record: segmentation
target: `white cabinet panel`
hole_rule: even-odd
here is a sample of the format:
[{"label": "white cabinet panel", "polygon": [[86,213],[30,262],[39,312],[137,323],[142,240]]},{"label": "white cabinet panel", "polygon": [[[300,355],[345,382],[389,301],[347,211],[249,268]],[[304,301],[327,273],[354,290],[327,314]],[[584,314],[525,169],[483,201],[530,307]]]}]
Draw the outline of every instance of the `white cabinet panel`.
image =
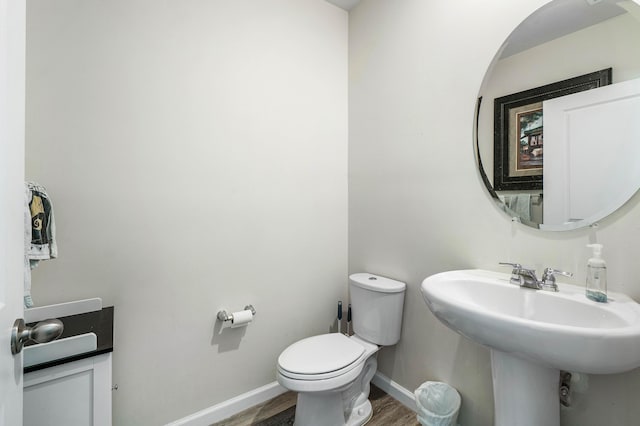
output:
[{"label": "white cabinet panel", "polygon": [[44,425],[59,426],[110,426],[112,421],[111,410],[111,354],[108,353],[25,374],[24,379],[24,421],[23,426],[40,426]]},{"label": "white cabinet panel", "polygon": [[24,426],[39,426],[49,424],[72,426],[85,426],[93,424],[93,415],[92,411],[93,401],[93,370],[86,370],[78,373],[71,374],[49,381],[44,382],[24,389]]}]

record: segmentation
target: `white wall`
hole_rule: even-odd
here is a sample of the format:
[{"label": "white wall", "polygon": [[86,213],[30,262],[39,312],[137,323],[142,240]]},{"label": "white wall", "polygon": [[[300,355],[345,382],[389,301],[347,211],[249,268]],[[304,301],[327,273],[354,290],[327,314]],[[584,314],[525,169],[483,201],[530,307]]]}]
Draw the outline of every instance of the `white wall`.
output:
[{"label": "white wall", "polygon": [[[281,350],[300,337],[326,332],[333,323],[336,301],[347,297],[347,13],[321,0],[156,1],[152,0],[29,0],[27,22],[27,177],[48,186],[56,212],[60,259],[43,263],[33,274],[33,297],[38,305],[97,296],[116,308],[114,362],[114,425],[157,425],[172,421],[275,380],[275,361]],[[214,317],[219,308],[236,310],[253,303],[258,315],[250,327],[218,333]]]},{"label": "white wall", "polygon": [[[640,197],[636,196],[618,212],[600,222],[600,228],[548,234],[513,223],[492,204],[476,169],[472,145],[473,112],[485,71],[502,42],[520,21],[546,1],[542,0],[490,0],[486,1],[408,0],[397,2],[366,0],[350,13],[349,234],[349,271],[366,270],[408,282],[402,338],[397,346],[380,351],[379,370],[410,390],[427,380],[444,380],[460,390],[463,400],[459,423],[465,426],[485,426],[493,423],[493,403],[489,351],[457,335],[439,323],[428,310],[418,289],[424,277],[446,270],[477,267],[499,271],[498,261],[520,261],[541,269],[549,265],[577,273],[572,283],[583,284],[588,251],[584,246],[595,239],[604,244],[608,261],[610,290],[625,292],[640,302],[640,266],[636,260],[640,233]],[[590,376],[588,392],[574,395],[574,407],[562,412],[563,426],[632,425],[640,418],[637,396],[640,389],[640,370],[611,376]]]}]

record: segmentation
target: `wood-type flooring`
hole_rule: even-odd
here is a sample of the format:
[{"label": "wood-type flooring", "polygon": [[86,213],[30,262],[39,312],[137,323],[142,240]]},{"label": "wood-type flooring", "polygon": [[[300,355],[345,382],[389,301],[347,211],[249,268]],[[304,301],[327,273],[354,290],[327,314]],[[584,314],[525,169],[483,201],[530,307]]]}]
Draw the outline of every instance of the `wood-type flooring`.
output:
[{"label": "wood-type flooring", "polygon": [[[248,409],[225,420],[216,423],[210,426],[278,426],[293,425],[297,393],[287,392],[271,400]],[[373,416],[366,426],[420,426],[415,413],[372,384],[369,398],[373,408]]]}]

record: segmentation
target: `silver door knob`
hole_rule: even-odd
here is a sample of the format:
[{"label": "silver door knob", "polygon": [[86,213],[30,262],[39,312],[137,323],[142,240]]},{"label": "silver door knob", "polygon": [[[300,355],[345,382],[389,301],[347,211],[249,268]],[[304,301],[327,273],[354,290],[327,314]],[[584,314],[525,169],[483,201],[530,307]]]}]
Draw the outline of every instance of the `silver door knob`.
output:
[{"label": "silver door knob", "polygon": [[31,327],[26,326],[24,320],[20,318],[15,320],[11,335],[11,350],[13,355],[20,353],[25,343],[31,340],[40,343],[46,343],[55,340],[62,334],[64,327],[62,322],[57,319],[48,319],[37,323],[35,326]]}]

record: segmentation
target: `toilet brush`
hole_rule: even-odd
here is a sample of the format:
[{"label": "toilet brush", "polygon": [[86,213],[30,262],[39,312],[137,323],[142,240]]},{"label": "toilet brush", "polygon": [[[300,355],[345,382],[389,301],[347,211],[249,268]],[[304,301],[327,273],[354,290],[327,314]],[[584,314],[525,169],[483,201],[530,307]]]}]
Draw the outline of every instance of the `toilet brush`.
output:
[{"label": "toilet brush", "polygon": [[341,329],[342,311],[342,301],[338,301],[338,305],[337,322],[337,327],[338,333],[341,333]]}]

